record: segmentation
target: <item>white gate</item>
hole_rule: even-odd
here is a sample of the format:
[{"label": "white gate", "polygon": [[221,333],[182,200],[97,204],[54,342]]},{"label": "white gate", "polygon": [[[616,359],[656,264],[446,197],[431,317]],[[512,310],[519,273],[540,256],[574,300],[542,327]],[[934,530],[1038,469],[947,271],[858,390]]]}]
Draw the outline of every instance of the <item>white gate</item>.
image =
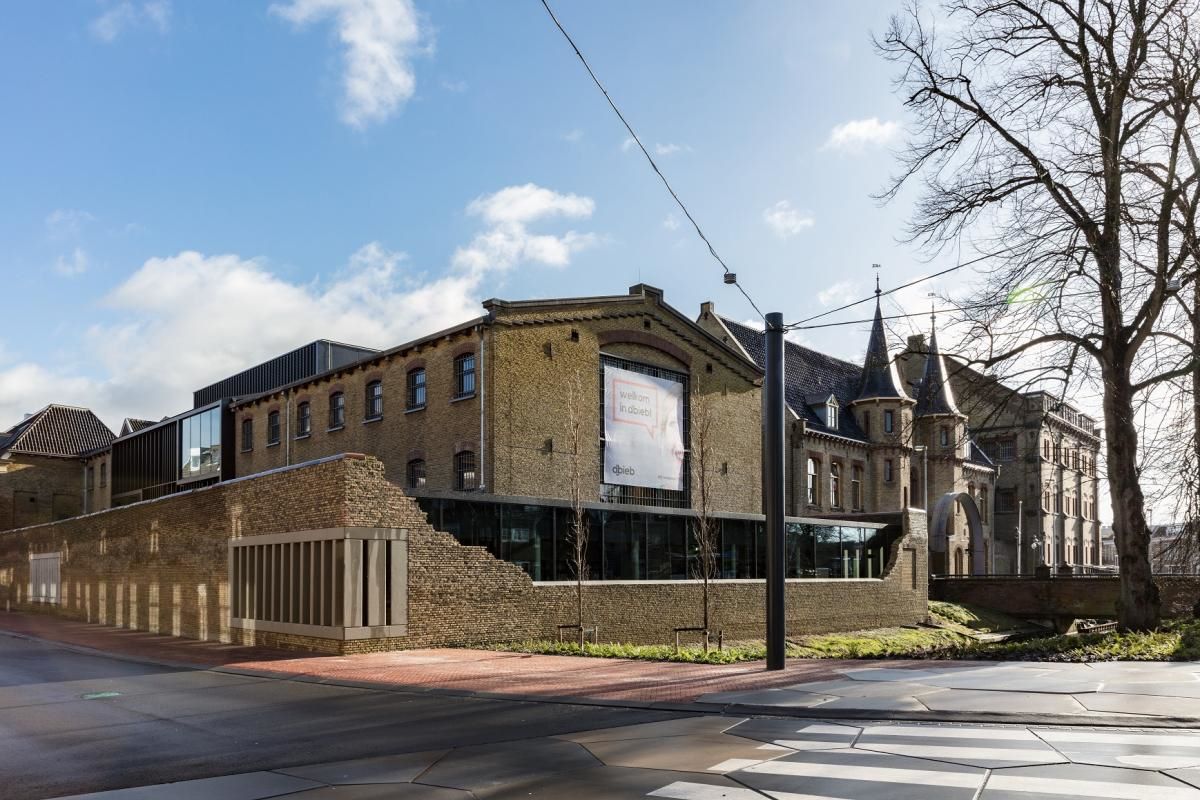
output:
[{"label": "white gate", "polygon": [[30,582],[29,593],[31,602],[39,603],[60,604],[60,572],[61,552],[30,554]]}]

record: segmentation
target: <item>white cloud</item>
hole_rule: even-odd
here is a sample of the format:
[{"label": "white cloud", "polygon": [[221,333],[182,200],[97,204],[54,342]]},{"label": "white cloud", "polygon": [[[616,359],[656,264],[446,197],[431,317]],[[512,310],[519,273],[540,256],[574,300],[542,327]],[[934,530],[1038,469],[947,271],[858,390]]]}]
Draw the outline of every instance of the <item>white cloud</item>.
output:
[{"label": "white cloud", "polygon": [[691,148],[685,145],[680,145],[673,143],[661,144],[663,143],[656,143],[655,148],[655,154],[665,157],[677,154],[686,150],[690,152]]},{"label": "white cloud", "polygon": [[128,29],[145,25],[155,29],[159,34],[164,34],[169,30],[171,8],[169,0],[148,0],[139,4],[129,0],[123,0],[108,7],[106,11],[90,23],[89,29],[93,37],[105,43],[112,43]]},{"label": "white cloud", "polygon": [[45,226],[50,236],[55,238],[68,237],[78,237],[84,225],[95,220],[94,216],[86,211],[75,209],[56,209],[45,218]]},{"label": "white cloud", "polygon": [[859,294],[856,283],[850,281],[839,281],[817,293],[817,299],[821,306],[828,306],[836,304],[841,305],[857,298]]},{"label": "white cloud", "polygon": [[480,315],[481,292],[487,280],[523,263],[564,266],[578,249],[595,240],[593,234],[571,232],[558,236],[530,233],[524,226],[553,217],[590,217],[595,204],[588,198],[526,186],[511,187],[473,201],[467,209],[487,226],[469,246],[456,252],[451,267],[434,276],[415,270],[404,255],[373,241],[355,252],[344,267],[326,278],[305,282],[288,280],[267,261],[230,254],[209,255],[193,251],[148,260],[105,296],[103,303],[116,319],[89,327],[70,363],[34,364],[0,346],[9,363],[0,362],[0,430],[51,401],[90,406],[114,429],[126,415],[154,419],[189,408],[192,390],[312,340],[325,337],[383,349]]},{"label": "white cloud", "polygon": [[666,230],[673,231],[677,230],[680,226],[680,222],[677,216],[673,213],[669,213],[663,220],[662,225]]},{"label": "white cloud", "polygon": [[895,140],[901,133],[900,123],[893,121],[881,121],[875,117],[850,121],[834,126],[822,149],[830,149],[850,153],[859,153],[868,147],[883,146]]},{"label": "white cloud", "polygon": [[453,93],[460,93],[464,92],[469,88],[468,83],[464,80],[458,80],[442,79],[441,84],[442,88]]},{"label": "white cloud", "polygon": [[54,270],[59,274],[66,277],[70,277],[81,274],[87,270],[89,263],[89,259],[86,252],[81,247],[75,247],[72,253],[68,256],[59,256],[54,266]]},{"label": "white cloud", "polygon": [[411,60],[418,54],[427,35],[421,24],[412,0],[290,0],[270,6],[270,10],[300,28],[332,16],[345,52],[342,118],[347,124],[361,129],[372,123],[384,121],[414,94],[416,83]]},{"label": "white cloud", "polygon": [[623,141],[621,145],[621,151],[626,152],[630,151],[636,144],[635,138],[630,137],[626,137]]},{"label": "white cloud", "polygon": [[530,233],[527,226],[532,223],[555,217],[564,217],[577,219],[590,217],[594,210],[594,201],[590,198],[572,194],[562,194],[531,183],[519,186],[511,186],[489,195],[477,198],[468,205],[467,213],[481,218],[492,226],[476,236],[468,246],[458,248],[452,261],[456,267],[472,272],[491,269],[506,270],[521,260],[559,267],[567,265],[573,253],[596,244],[595,234],[570,231],[558,236]]},{"label": "white cloud", "polygon": [[786,200],[781,200],[774,205],[764,210],[763,215],[764,220],[777,236],[785,239],[795,235],[814,225],[815,221],[811,215],[804,214],[795,208]]},{"label": "white cloud", "polygon": [[577,128],[575,128],[563,135],[563,139],[568,142],[573,143],[581,141],[584,136],[584,130]]}]

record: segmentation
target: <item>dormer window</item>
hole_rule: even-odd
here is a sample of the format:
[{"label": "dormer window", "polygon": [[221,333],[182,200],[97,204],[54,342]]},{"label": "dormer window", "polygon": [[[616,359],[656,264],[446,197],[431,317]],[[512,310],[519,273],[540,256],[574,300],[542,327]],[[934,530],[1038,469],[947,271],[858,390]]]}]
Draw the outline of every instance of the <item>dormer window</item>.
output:
[{"label": "dormer window", "polygon": [[839,425],[838,416],[838,407],[835,401],[830,401],[826,406],[826,425],[831,429],[837,429]]}]

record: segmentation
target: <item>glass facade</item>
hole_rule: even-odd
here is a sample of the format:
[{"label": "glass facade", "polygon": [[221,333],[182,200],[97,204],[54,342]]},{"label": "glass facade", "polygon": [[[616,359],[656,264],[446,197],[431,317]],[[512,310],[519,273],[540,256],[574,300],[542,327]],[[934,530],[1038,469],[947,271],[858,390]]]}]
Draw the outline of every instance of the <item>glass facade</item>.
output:
[{"label": "glass facade", "polygon": [[187,480],[219,476],[221,465],[221,408],[213,408],[179,420],[181,465],[179,476],[180,480]]},{"label": "glass facade", "polygon": [[[462,544],[484,547],[496,557],[518,565],[537,581],[567,581],[575,579],[569,532],[573,516],[571,508],[421,497],[418,501],[433,526],[454,535]],[[696,577],[699,552],[689,516],[684,515],[588,508],[588,580],[682,580]],[[902,534],[897,524],[879,528],[856,525],[791,521],[785,527],[785,557],[787,578],[879,578],[887,568],[894,544]],[[718,518],[720,578],[764,579],[765,575],[764,522],[755,519]]]}]

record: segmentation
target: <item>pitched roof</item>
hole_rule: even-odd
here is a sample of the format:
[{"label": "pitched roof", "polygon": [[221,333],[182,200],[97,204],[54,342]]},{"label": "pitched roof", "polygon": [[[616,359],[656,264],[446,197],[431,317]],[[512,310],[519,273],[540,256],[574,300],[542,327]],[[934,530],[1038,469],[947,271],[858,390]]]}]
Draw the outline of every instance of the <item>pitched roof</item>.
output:
[{"label": "pitched roof", "polygon": [[67,457],[77,457],[82,453],[107,446],[116,437],[90,409],[51,404],[0,434],[0,453],[13,453]]},{"label": "pitched roof", "polygon": [[124,436],[130,433],[135,433],[156,423],[156,421],[133,418],[126,418],[123,422],[119,436]]},{"label": "pitched roof", "polygon": [[909,399],[898,376],[895,364],[889,353],[883,324],[879,297],[880,293],[878,287],[876,291],[877,300],[873,324],[863,368],[862,380],[857,398],[862,400],[878,398]]},{"label": "pitched roof", "polygon": [[917,416],[944,414],[961,415],[956,404],[951,384],[948,378],[944,360],[939,351],[936,338],[936,329],[931,334],[924,372],[917,393],[915,412]]},{"label": "pitched roof", "polygon": [[[810,429],[827,432],[862,441],[868,440],[851,413],[838,414],[838,425],[836,429],[828,428],[808,403],[812,398],[818,397],[822,403],[832,393],[843,407],[848,406],[858,395],[864,371],[859,366],[818,352],[785,340],[785,401],[798,417],[805,420]],[[765,367],[765,339],[764,332],[721,316],[722,323],[760,368]]]}]

